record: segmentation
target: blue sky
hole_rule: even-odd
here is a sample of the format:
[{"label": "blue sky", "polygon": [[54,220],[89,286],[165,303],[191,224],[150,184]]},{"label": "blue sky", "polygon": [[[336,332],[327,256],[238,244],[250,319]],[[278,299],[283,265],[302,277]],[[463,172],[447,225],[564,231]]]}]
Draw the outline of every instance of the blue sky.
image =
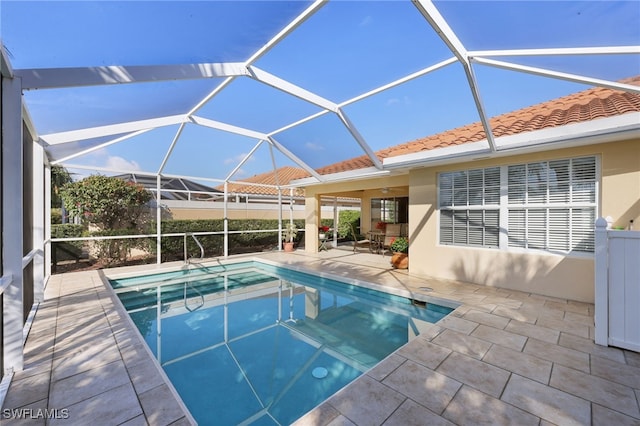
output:
[{"label": "blue sky", "polygon": [[[99,2],[80,1],[16,2],[3,0],[0,4],[2,42],[9,50],[13,68],[74,67],[109,65],[146,65],[244,61],[310,3],[298,1]],[[452,56],[410,1],[338,1],[329,3],[254,65],[335,102],[341,102]],[[640,45],[640,2],[635,1],[435,2],[467,49],[479,49]],[[479,120],[461,66],[454,64],[431,74],[347,107],[345,111],[372,148],[376,150]],[[29,110],[41,134],[186,112],[219,83],[216,79],[37,91],[25,93]],[[319,108],[247,78],[238,78],[197,115],[267,133],[314,113]],[[188,125],[164,171],[182,175],[224,178],[258,141]],[[583,85],[478,66],[475,70],[486,111],[495,115],[584,89]],[[362,154],[362,151],[333,114],[328,115],[277,135],[276,139],[314,168]],[[178,127],[161,128],[74,160],[78,163],[156,172]],[[504,58],[512,62],[614,80],[640,74],[639,56],[572,57]],[[253,159],[245,164],[235,178],[250,176],[271,169],[269,150],[264,143]],[[278,153],[277,166],[293,164]],[[71,146],[56,150],[57,156],[78,148]]]}]

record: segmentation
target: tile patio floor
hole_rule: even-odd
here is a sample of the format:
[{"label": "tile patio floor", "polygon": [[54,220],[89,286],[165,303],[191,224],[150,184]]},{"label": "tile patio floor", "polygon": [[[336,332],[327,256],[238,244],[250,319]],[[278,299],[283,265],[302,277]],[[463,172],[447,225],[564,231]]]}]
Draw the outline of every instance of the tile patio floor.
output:
[{"label": "tile patio floor", "polygon": [[[313,255],[302,252],[265,254],[260,257],[292,266],[374,283],[398,293],[447,299],[462,304],[455,311],[299,420],[295,425],[503,425],[640,425],[640,353],[594,345],[593,305],[589,304],[463,283],[408,276],[405,271],[392,271],[380,255],[330,250]],[[72,273],[52,276],[27,340],[24,371],[16,373],[2,408],[68,409],[68,419],[49,420],[45,424],[82,425],[185,425],[193,422],[122,310],[103,281],[103,275],[142,269],[135,268]],[[23,420],[2,418],[0,425],[45,425],[44,419]]]}]

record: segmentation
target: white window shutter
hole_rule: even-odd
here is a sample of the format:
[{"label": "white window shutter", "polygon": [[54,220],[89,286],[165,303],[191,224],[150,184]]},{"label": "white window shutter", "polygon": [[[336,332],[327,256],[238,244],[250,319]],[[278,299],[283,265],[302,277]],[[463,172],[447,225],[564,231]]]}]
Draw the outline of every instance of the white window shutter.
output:
[{"label": "white window shutter", "polygon": [[565,208],[563,209],[549,209],[549,249],[555,250],[566,251],[570,251],[570,209]]},{"label": "white window shutter", "polygon": [[[575,251],[593,252],[593,236],[597,194],[597,179],[596,158],[592,157],[557,160],[445,173],[439,174],[440,242],[444,244],[499,247],[501,230],[506,229],[506,239],[508,247],[566,252]],[[504,212],[502,218],[508,223],[500,223],[500,211]]]}]

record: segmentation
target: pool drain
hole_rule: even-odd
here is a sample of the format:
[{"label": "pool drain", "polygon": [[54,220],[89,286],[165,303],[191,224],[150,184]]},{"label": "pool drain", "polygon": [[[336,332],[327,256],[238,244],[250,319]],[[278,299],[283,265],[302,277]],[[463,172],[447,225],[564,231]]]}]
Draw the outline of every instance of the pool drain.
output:
[{"label": "pool drain", "polygon": [[313,377],[320,379],[324,378],[328,375],[328,371],[326,368],[322,367],[317,367],[313,369],[312,373]]}]

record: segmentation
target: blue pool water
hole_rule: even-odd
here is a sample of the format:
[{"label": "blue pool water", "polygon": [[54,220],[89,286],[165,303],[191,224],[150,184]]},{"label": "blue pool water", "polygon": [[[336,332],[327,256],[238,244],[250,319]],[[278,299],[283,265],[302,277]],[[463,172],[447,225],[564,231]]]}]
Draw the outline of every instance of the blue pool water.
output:
[{"label": "blue pool water", "polygon": [[111,280],[111,284],[139,330],[199,425],[288,425],[376,364],[419,332],[424,323],[434,323],[453,310],[436,304],[416,305],[411,300],[316,276],[256,262],[234,264],[204,268],[192,268],[174,272]]}]

